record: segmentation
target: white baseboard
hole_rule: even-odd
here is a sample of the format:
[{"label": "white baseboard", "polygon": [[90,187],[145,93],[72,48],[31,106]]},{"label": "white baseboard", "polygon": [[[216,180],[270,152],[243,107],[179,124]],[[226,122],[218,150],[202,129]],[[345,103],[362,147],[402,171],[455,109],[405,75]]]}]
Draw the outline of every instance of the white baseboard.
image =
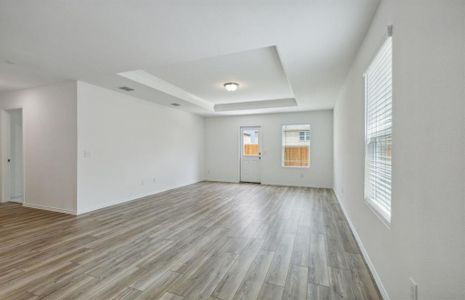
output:
[{"label": "white baseboard", "polygon": [[77,215],[76,211],[72,210],[65,209],[48,206],[40,205],[39,204],[23,203],[23,206],[26,207],[37,209],[45,210],[50,211],[57,212],[74,215]]},{"label": "white baseboard", "polygon": [[383,284],[379,275],[376,270],[374,265],[371,260],[366,249],[363,244],[361,239],[356,230],[343,205],[340,200],[340,198],[336,191],[333,188],[337,200],[341,208],[346,219],[359,247],[361,251],[365,261],[368,266],[383,299],[386,300],[391,300]]},{"label": "white baseboard", "polygon": [[205,179],[201,181],[205,182],[209,182],[226,183],[240,183],[240,181],[233,180],[233,181],[228,180],[214,179]]},{"label": "white baseboard", "polygon": [[13,197],[15,198],[11,198],[10,197],[9,202],[13,202],[21,204],[22,202],[23,204],[23,198],[21,197]]},{"label": "white baseboard", "polygon": [[300,187],[305,188],[324,189],[332,189],[332,187],[322,186],[307,185],[291,184],[286,184],[276,183],[270,182],[272,183],[267,182],[263,182],[260,184],[268,186],[285,187]]},{"label": "white baseboard", "polygon": [[[332,186],[323,186],[303,185],[298,185],[300,184],[294,185],[290,184],[286,184],[271,182],[262,182],[258,183],[255,183],[267,186],[287,187],[298,187],[311,188],[315,188],[332,189]],[[250,183],[255,184],[254,182],[248,182],[234,181],[230,181],[211,179],[205,179],[202,181],[207,182],[227,183],[236,183],[234,184],[243,183]]]}]

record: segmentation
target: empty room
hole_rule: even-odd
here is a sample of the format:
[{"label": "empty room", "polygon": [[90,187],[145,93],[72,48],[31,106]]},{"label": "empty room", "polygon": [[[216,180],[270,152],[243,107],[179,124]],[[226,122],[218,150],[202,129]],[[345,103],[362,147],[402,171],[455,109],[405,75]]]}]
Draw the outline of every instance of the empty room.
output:
[{"label": "empty room", "polygon": [[361,300],[465,300],[465,0],[251,0],[247,1],[195,0],[0,0],[0,300],[61,299],[105,300],[109,299],[216,300],[248,299]]}]

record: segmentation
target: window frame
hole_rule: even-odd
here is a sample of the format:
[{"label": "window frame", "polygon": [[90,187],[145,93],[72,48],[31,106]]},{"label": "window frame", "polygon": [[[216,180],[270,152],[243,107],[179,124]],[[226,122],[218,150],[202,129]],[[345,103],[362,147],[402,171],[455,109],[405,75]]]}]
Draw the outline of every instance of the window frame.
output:
[{"label": "window frame", "polygon": [[[304,131],[300,131],[299,134],[299,140],[305,142],[305,141],[309,141],[310,139],[309,131],[308,134],[305,134],[308,132]],[[303,136],[302,134],[303,132]]]},{"label": "window frame", "polygon": [[[371,61],[363,74],[364,90],[364,146],[364,202],[380,221],[389,228],[392,220],[392,176],[393,172],[392,163],[393,153],[392,148],[393,138],[392,140],[393,116],[393,109],[392,111],[393,98],[393,39],[390,33],[383,41],[381,45],[377,50]],[[391,118],[390,130],[391,156],[390,161],[391,165],[390,174],[390,184],[389,213],[384,212],[379,206],[379,201],[375,201],[369,198],[367,194],[368,186],[368,176],[367,172],[368,156],[368,148],[370,144],[368,136],[368,92],[367,75],[377,58],[388,42],[390,43],[391,51],[391,95],[390,99],[391,103],[391,112],[390,110]]]},{"label": "window frame", "polygon": [[[311,159],[311,128],[312,128],[310,123],[292,123],[288,124],[281,124],[281,167],[284,168],[289,168],[306,169],[310,168],[312,164]],[[298,126],[300,125],[305,126],[309,126],[308,143],[309,143],[307,147],[308,147],[307,156],[308,165],[306,166],[286,166],[285,163],[285,148],[284,141],[285,133],[284,128],[287,126]],[[300,141],[300,131],[298,140]]]}]

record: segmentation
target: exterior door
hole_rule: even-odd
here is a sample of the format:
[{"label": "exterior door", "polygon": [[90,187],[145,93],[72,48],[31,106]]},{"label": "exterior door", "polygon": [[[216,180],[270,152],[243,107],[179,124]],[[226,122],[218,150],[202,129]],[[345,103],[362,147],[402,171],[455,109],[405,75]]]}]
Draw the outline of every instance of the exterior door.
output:
[{"label": "exterior door", "polygon": [[7,202],[9,201],[21,203],[23,202],[24,187],[23,168],[23,149],[22,126],[22,110],[18,109],[12,110],[1,110],[0,113],[0,202]]},{"label": "exterior door", "polygon": [[10,116],[7,111],[1,110],[0,115],[0,152],[1,181],[0,188],[0,202],[6,202],[10,201],[10,156],[11,158],[10,149]]},{"label": "exterior door", "polygon": [[260,171],[261,153],[261,134],[260,127],[241,127],[241,145],[240,168],[240,181],[245,182],[260,183],[261,181]]},{"label": "exterior door", "polygon": [[10,135],[9,142],[10,140],[9,153],[9,161],[10,201],[19,203],[23,203],[23,149],[22,126],[22,110],[16,109],[9,111],[10,119]]}]

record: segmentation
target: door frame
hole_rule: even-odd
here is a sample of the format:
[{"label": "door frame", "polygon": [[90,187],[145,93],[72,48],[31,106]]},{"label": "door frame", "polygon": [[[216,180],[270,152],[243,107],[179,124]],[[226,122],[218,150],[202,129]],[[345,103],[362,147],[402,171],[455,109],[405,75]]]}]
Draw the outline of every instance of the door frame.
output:
[{"label": "door frame", "polygon": [[[261,125],[253,125],[249,126],[245,125],[244,125],[239,126],[239,149],[238,162],[239,166],[238,171],[239,169],[238,178],[238,182],[250,183],[252,182],[243,181],[241,180],[242,170],[241,162],[242,158],[243,144],[243,129],[249,129],[258,128],[260,131],[258,142],[259,142],[260,160],[263,153],[262,142],[263,138],[262,127]],[[260,182],[257,182],[257,184],[261,184],[262,179],[261,176],[261,162],[259,166],[260,178]]]},{"label": "door frame", "polygon": [[[12,107],[10,108],[0,109],[0,179],[0,203],[3,203],[11,201],[10,184],[10,172],[8,169],[10,166],[7,161],[8,157],[9,147],[11,147],[11,133],[10,128],[11,126],[10,111],[21,110],[22,144],[22,153],[21,157],[22,163],[22,182],[23,180],[22,189],[22,199],[21,203],[23,206],[26,201],[26,196],[25,189],[26,185],[25,166],[25,149],[24,144],[25,136],[24,115],[24,111],[23,107]],[[5,121],[5,117],[6,115],[9,121]],[[8,122],[7,127],[5,123],[5,122]],[[5,139],[5,132],[7,137]]]}]

